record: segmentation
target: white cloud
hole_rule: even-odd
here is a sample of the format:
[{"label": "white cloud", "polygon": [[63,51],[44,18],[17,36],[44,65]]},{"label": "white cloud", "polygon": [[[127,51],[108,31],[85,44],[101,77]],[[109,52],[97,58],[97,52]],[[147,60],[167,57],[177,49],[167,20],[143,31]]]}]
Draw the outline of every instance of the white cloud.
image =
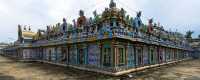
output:
[{"label": "white cloud", "polygon": [[[66,17],[68,22],[71,22],[73,18],[74,19],[78,17],[78,12],[80,9],[84,10],[86,15],[88,16],[92,16],[92,12],[96,9],[99,14],[103,11],[106,6],[107,8],[110,1],[111,0],[0,0],[0,30],[1,28],[0,35],[0,41],[14,41],[9,38],[12,37],[16,39],[17,35],[17,24],[21,24],[32,25],[34,29],[35,30],[39,28],[46,28],[45,25],[50,24],[54,24],[60,22],[61,22],[63,17]],[[159,21],[164,25],[166,29],[172,28],[174,29],[175,27],[179,31],[184,33],[187,30],[193,30],[196,32],[195,35],[199,34],[200,28],[197,27],[200,26],[200,10],[199,12],[200,5],[200,1],[198,0],[144,0],[114,0],[117,2],[117,6],[120,8],[123,7],[126,11],[127,9],[127,14],[129,14],[134,17],[135,15],[135,11],[142,10],[144,15],[143,18],[144,22],[146,22],[148,18],[154,17],[155,21]]]}]

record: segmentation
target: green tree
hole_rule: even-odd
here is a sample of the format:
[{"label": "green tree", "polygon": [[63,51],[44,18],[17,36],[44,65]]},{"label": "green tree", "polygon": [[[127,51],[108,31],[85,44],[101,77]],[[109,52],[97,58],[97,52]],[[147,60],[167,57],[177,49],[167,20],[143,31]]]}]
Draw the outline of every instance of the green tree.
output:
[{"label": "green tree", "polygon": [[200,33],[198,36],[199,40],[200,38]]},{"label": "green tree", "polygon": [[192,35],[194,32],[190,30],[186,32],[185,38],[190,39],[192,38]]}]

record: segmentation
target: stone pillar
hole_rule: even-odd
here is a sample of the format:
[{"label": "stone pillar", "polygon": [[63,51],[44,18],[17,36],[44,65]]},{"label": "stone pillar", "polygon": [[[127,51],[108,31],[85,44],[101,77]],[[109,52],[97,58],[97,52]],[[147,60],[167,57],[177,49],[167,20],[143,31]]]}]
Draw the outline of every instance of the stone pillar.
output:
[{"label": "stone pillar", "polygon": [[119,65],[118,60],[118,54],[119,56],[118,51],[118,46],[117,48],[118,44],[114,38],[112,41],[112,50],[113,48],[112,52],[113,50],[112,54],[113,58],[112,57],[113,62],[112,60],[113,64],[112,62],[113,66],[111,67],[113,67],[113,71],[116,72],[118,71],[118,63]]},{"label": "stone pillar", "polygon": [[103,65],[103,60],[102,51],[103,53],[102,49],[103,45],[102,47],[102,42],[100,41],[98,45],[100,49],[100,67],[104,66]]},{"label": "stone pillar", "polygon": [[128,63],[128,44],[125,44],[125,64],[127,67]]},{"label": "stone pillar", "polygon": [[112,47],[113,51],[112,49],[113,53],[112,51],[113,59],[112,57],[113,63],[113,67],[117,67],[117,50],[116,46],[117,48],[116,44],[117,45],[115,40],[112,40]]}]

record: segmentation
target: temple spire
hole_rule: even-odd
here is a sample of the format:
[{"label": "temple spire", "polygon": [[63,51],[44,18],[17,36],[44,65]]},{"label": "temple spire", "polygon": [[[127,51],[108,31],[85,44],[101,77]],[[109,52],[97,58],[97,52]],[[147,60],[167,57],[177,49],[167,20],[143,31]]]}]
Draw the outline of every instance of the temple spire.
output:
[{"label": "temple spire", "polygon": [[115,4],[114,0],[111,0],[109,6],[111,8],[117,7],[116,6],[116,2]]}]

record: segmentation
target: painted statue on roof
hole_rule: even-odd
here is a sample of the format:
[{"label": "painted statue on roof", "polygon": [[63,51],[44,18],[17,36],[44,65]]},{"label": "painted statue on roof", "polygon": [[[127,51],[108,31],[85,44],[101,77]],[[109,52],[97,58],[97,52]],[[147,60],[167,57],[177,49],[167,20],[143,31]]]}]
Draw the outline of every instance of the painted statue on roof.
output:
[{"label": "painted statue on roof", "polygon": [[56,26],[58,28],[58,32],[57,32],[59,36],[61,33],[61,28],[60,30],[61,24],[59,23],[57,23]]},{"label": "painted statue on roof", "polygon": [[76,28],[77,28],[77,24],[75,19],[72,20],[73,24],[73,27]]},{"label": "painted statue on roof", "polygon": [[133,22],[134,29],[136,33],[138,33],[140,28],[141,27],[143,23],[142,24],[141,16],[142,12],[140,10],[138,13],[137,11],[137,16],[135,18]]},{"label": "painted statue on roof", "polygon": [[122,19],[124,19],[126,15],[126,12],[122,7],[120,11],[120,17],[121,15]]},{"label": "painted statue on roof", "polygon": [[61,26],[61,29],[62,33],[66,33],[67,31],[67,23],[65,18],[63,18],[63,22]]},{"label": "painted statue on roof", "polygon": [[77,21],[77,26],[79,29],[83,29],[84,25],[86,25],[86,17],[84,16],[84,12],[85,11],[81,10],[79,12],[79,17]]},{"label": "painted statue on roof", "polygon": [[96,23],[97,24],[100,20],[100,16],[98,15],[96,9],[93,13],[94,17],[94,23]]},{"label": "painted statue on roof", "polygon": [[111,0],[109,6],[111,8],[112,8],[116,7],[116,3],[112,0]]},{"label": "painted statue on roof", "polygon": [[150,35],[153,31],[153,19],[150,19],[148,23],[148,33],[150,33]]}]

